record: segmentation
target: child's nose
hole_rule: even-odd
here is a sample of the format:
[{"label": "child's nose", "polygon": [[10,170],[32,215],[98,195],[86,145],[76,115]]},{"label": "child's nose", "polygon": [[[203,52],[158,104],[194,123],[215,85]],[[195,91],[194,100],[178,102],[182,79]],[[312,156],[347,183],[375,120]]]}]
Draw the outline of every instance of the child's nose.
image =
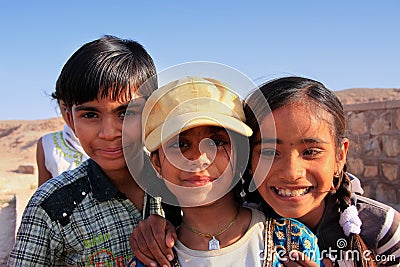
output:
[{"label": "child's nose", "polygon": [[122,131],[122,127],[121,123],[116,121],[111,118],[103,118],[101,125],[101,128],[99,132],[99,137],[103,139],[113,139],[117,136],[121,135]]},{"label": "child's nose", "polygon": [[285,163],[283,167],[282,168],[282,175],[281,179],[284,179],[291,182],[294,181],[298,180],[305,177],[306,175],[306,169],[303,162],[295,155],[291,155]]},{"label": "child's nose", "polygon": [[215,146],[210,146],[210,145],[213,141],[208,138],[204,138],[197,144],[199,145],[194,145],[192,148],[192,154],[189,160],[191,160],[190,165],[190,170],[193,171],[200,171],[207,168],[214,161],[216,154],[217,150]]},{"label": "child's nose", "polygon": [[212,162],[206,152],[202,152],[197,159],[192,160],[190,170],[192,172],[201,171],[207,168]]}]

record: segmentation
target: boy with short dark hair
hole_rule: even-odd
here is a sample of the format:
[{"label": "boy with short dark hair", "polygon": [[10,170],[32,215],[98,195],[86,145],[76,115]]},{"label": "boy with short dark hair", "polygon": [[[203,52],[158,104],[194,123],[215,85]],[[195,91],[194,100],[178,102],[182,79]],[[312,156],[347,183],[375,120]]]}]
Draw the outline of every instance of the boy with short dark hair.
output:
[{"label": "boy with short dark hair", "polygon": [[[35,192],[25,210],[8,263],[9,266],[125,266],[133,256],[129,244],[129,236],[140,220],[150,213],[163,214],[159,201],[149,196],[138,186],[128,168],[125,160],[132,160],[136,174],[149,175],[144,169],[146,159],[141,138],[141,112],[146,99],[157,86],[156,69],[152,59],[140,43],[111,36],[105,36],[84,45],[73,54],[64,66],[56,84],[56,96],[65,102],[68,109],[67,118],[86,153],[90,158],[74,170],[66,172],[48,181]],[[124,121],[129,120],[129,125],[134,126],[128,134],[129,143],[122,144],[122,130]]]}]

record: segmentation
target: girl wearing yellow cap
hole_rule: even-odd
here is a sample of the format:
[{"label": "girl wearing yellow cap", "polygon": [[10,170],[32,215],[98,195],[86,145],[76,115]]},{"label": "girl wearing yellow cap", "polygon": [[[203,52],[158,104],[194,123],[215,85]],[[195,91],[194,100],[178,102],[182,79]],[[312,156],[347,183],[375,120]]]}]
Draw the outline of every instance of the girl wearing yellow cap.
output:
[{"label": "girl wearing yellow cap", "polygon": [[[266,258],[268,265],[273,266],[279,262],[278,255],[272,253],[272,249],[266,241],[286,246],[286,239],[275,242],[273,235],[278,226],[285,230],[284,237],[294,229],[297,237],[292,238],[294,243],[299,242],[297,249],[314,251],[316,240],[311,232],[303,225],[294,220],[277,219],[272,226],[266,226],[266,218],[261,212],[255,209],[243,206],[243,187],[241,175],[247,164],[249,153],[249,137],[253,131],[244,123],[245,118],[240,97],[226,85],[214,79],[193,77],[188,77],[169,84],[155,91],[147,101],[142,114],[143,141],[150,154],[151,162],[159,177],[176,198],[177,202],[164,197],[162,201],[167,201],[182,208],[182,221],[177,230],[177,239],[174,247],[175,251],[171,265],[176,266],[263,266]],[[310,247],[302,246],[305,241],[309,241]],[[145,240],[137,242],[137,246],[145,244]],[[138,260],[135,266],[142,266]],[[151,266],[151,261],[144,262]],[[272,255],[277,258],[268,259]],[[285,225],[289,222],[290,226]]]}]

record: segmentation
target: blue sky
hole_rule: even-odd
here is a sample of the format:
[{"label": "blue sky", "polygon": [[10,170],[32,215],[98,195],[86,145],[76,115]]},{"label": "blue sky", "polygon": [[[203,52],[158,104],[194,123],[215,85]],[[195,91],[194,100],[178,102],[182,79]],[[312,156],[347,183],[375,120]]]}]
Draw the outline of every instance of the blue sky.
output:
[{"label": "blue sky", "polygon": [[62,1],[16,1],[2,1],[0,13],[0,88],[2,96],[0,101],[0,120],[17,120],[45,119],[58,116],[55,102],[50,101],[49,94],[54,91],[55,82],[63,65],[73,52],[82,45],[105,34],[109,34],[138,41],[153,55],[158,71],[188,61],[212,61],[233,67],[257,82],[280,76],[299,75],[317,79],[333,90],[364,87],[369,88],[400,88],[400,1],[395,0],[381,1],[306,1],[224,1],[139,1],[78,1],[74,0]]}]

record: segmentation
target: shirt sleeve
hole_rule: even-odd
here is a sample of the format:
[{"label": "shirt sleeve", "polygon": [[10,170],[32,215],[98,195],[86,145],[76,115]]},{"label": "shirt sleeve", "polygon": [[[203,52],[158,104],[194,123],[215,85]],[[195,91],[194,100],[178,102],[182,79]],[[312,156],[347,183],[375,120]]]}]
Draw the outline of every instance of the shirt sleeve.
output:
[{"label": "shirt sleeve", "polygon": [[378,243],[376,259],[382,266],[400,266],[400,213],[392,208],[390,208],[386,214],[385,222],[378,237]]},{"label": "shirt sleeve", "polygon": [[57,230],[57,223],[53,222],[44,210],[31,199],[24,211],[20,226],[17,233],[15,243],[9,257],[7,266],[54,266],[55,253],[62,250],[60,248],[62,242]]},{"label": "shirt sleeve", "polygon": [[148,201],[147,200],[148,205],[149,215],[154,214],[159,215],[163,217],[165,217],[165,214],[162,208],[161,202],[161,198],[159,197],[152,197],[149,195],[147,195]]}]

